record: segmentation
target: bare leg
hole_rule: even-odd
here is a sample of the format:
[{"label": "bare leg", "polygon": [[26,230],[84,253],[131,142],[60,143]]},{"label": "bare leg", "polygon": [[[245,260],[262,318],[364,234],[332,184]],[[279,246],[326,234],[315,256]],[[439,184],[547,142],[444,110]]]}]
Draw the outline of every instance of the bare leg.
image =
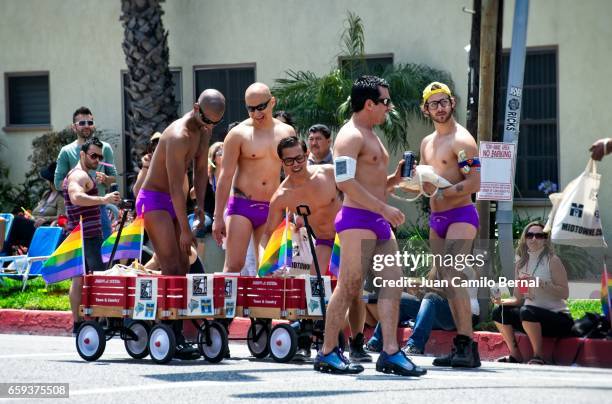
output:
[{"label": "bare leg", "polygon": [[537,322],[522,321],[523,328],[528,336],[535,356],[543,358],[542,345],[542,331],[541,324]]},{"label": "bare leg", "polygon": [[78,322],[80,318],[79,315],[79,307],[81,303],[82,294],[83,278],[82,276],[72,277],[72,282],[69,291],[69,297],[73,319],[74,322]]},{"label": "bare leg", "polygon": [[[318,265],[322,276],[325,274],[329,265],[330,260],[332,252],[332,248],[326,245],[321,244],[315,247],[315,251],[317,258]],[[310,270],[311,275],[316,275],[316,270],[313,265]]]},{"label": "bare leg", "polygon": [[361,299],[361,295],[357,299],[353,300],[350,305],[348,311],[348,315],[347,317],[351,332],[351,336],[354,338],[358,334],[363,332],[365,321],[366,312],[365,307],[365,302]]},{"label": "bare leg", "polygon": [[259,246],[265,230],[265,225],[261,225],[253,231],[253,252],[254,252],[257,265],[259,264],[259,250],[258,246]]},{"label": "bare leg", "polygon": [[[395,287],[389,288],[381,288],[378,299],[378,311],[383,337],[383,351],[391,355],[395,354],[399,349],[397,339],[397,332],[399,309],[399,300],[401,296],[401,288]],[[396,266],[386,266],[383,270],[375,275],[380,276],[385,280],[398,280],[402,277],[402,272],[400,268]],[[398,250],[397,243],[394,237],[383,244],[377,246],[375,254],[394,255]]]},{"label": "bare leg", "polygon": [[179,242],[177,238],[174,223],[169,213],[163,210],[158,210],[144,213],[145,228],[153,244],[156,255],[164,275],[178,275],[185,272],[181,268],[181,264]]},{"label": "bare leg", "polygon": [[232,215],[227,217],[226,221],[227,231],[227,239],[225,257],[225,262],[223,272],[228,272],[239,273],[245,265],[245,258],[250,240],[251,240],[252,227],[251,223],[246,217],[238,215]]},{"label": "bare leg", "polygon": [[[184,275],[188,273],[190,267],[189,262],[189,255],[186,255],[181,252],[179,244],[176,245],[179,246],[178,263],[179,267],[179,271],[176,275]],[[178,244],[180,238],[180,226],[176,218],[173,222],[176,239]],[[190,250],[193,252],[193,245]]]},{"label": "bare leg", "polygon": [[510,352],[510,355],[516,359],[522,362],[522,356],[515,338],[513,327],[510,325],[506,325],[496,322],[495,323],[496,327],[501,334]]}]

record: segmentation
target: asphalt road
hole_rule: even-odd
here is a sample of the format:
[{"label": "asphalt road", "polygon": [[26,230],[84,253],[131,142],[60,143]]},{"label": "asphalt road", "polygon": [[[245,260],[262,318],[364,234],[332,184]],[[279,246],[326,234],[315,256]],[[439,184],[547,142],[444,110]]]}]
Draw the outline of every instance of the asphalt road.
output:
[{"label": "asphalt road", "polygon": [[[164,365],[154,364],[150,359],[134,360],[127,355],[121,339],[110,340],[102,357],[97,362],[86,362],[77,355],[74,338],[0,334],[0,382],[56,382],[69,383],[70,399],[23,400],[28,402],[59,403],[67,402],[98,403],[165,403],[280,402],[354,402],[385,403],[389,402],[432,403],[591,403],[610,403],[612,395],[612,369],[517,365],[486,362],[478,370],[458,370],[434,368],[429,357],[414,357],[415,362],[428,369],[428,374],[420,378],[405,378],[380,374],[375,371],[374,364],[366,364],[366,371],[356,376],[336,376],[314,372],[312,364],[279,364],[270,359],[258,360],[250,358],[246,345],[239,343],[230,344],[232,358],[217,364],[209,364],[202,360],[186,362],[176,360]],[[4,403],[14,400],[0,399]]]}]

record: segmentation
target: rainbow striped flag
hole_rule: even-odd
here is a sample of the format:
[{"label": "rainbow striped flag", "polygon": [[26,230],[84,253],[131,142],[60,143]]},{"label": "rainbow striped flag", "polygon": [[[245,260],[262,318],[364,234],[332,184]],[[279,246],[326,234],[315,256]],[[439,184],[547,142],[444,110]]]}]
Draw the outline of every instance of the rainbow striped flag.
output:
[{"label": "rainbow striped flag", "polygon": [[[114,258],[114,260],[127,259],[135,258],[140,260],[141,258],[142,247],[144,231],[144,220],[142,215],[140,215],[130,224],[123,229],[121,235]],[[102,243],[101,251],[103,262],[108,262],[112,253],[113,247],[117,238],[117,230]]]},{"label": "rainbow striped flag", "polygon": [[85,261],[83,249],[82,231],[81,233],[82,221],[68,236],[48,259],[43,264],[41,271],[42,276],[46,283],[55,283],[77,276],[81,276],[85,274]]},{"label": "rainbow striped flag", "polygon": [[293,224],[285,218],[273,233],[270,238],[264,251],[262,260],[258,270],[258,276],[262,277],[270,274],[282,268],[287,268],[291,266],[292,258],[292,240],[291,236],[292,232]]},{"label": "rainbow striped flag", "polygon": [[608,274],[606,265],[604,265],[601,282],[601,297],[602,309],[604,316],[612,318],[612,280]]},{"label": "rainbow striped flag", "polygon": [[330,273],[337,278],[339,274],[340,266],[340,241],[337,233],[334,239],[334,244],[332,250],[332,254],[330,258],[329,269]]}]

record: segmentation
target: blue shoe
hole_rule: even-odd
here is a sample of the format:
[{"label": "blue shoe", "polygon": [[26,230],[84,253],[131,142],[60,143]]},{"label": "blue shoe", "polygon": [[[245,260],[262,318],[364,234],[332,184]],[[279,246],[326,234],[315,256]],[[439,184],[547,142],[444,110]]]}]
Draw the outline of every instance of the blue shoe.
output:
[{"label": "blue shoe", "polygon": [[318,353],[314,362],[314,369],[317,371],[326,373],[347,374],[357,374],[363,372],[364,369],[362,365],[352,363],[341,353],[337,347],[325,356],[322,352],[322,348]]},{"label": "blue shoe", "polygon": [[421,376],[427,374],[426,370],[417,366],[407,357],[403,351],[399,350],[395,354],[391,355],[387,354],[385,351],[381,352],[376,364],[376,370],[388,374],[393,373],[402,376]]}]

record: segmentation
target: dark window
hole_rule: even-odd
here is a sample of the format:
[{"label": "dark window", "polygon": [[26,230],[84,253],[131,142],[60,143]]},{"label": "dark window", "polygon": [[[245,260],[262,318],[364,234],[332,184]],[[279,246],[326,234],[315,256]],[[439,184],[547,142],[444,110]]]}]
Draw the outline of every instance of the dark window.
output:
[{"label": "dark window", "polygon": [[249,65],[250,66],[222,67],[208,68],[204,67],[196,68],[194,73],[195,77],[195,92],[194,99],[196,99],[202,91],[208,88],[213,88],[218,90],[225,96],[226,102],[226,108],[224,116],[222,120],[213,130],[213,138],[211,142],[219,140],[223,140],[227,130],[227,125],[235,121],[241,121],[249,117],[245,106],[244,99],[244,94],[247,87],[255,82],[255,65]]},{"label": "dark window", "polygon": [[49,73],[32,73],[34,74],[9,73],[5,74],[5,82],[7,106],[7,126],[50,126],[50,121]]},{"label": "dark window", "polygon": [[[521,120],[519,131],[518,151],[515,184],[515,198],[546,198],[545,194],[538,190],[538,185],[546,179],[558,184],[559,180],[558,153],[558,120],[557,63],[557,49],[543,49],[531,50],[527,49],[522,100]],[[502,78],[500,90],[502,97],[502,102],[497,104],[499,117],[503,119],[505,111],[510,52],[505,51],[502,57]],[[503,122],[498,120],[497,125],[498,132],[502,137],[503,131]]]},{"label": "dark window", "polygon": [[364,59],[354,59],[346,57],[339,57],[339,65],[340,69],[348,72],[353,79],[365,74],[381,76],[385,69],[389,66],[393,64],[393,54],[383,54],[381,55],[364,55]]}]

